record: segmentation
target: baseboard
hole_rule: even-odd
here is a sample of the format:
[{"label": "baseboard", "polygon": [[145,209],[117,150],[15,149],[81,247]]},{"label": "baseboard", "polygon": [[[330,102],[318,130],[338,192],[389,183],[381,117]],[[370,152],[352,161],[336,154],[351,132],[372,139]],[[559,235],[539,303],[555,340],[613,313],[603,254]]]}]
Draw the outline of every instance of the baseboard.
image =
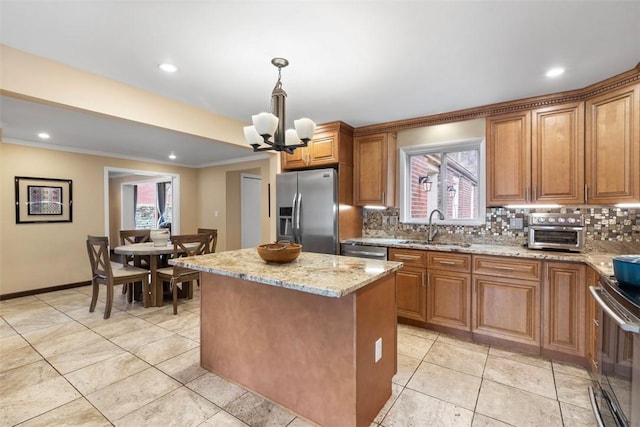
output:
[{"label": "baseboard", "polygon": [[45,293],[62,290],[91,285],[91,281],[83,281],[85,282],[80,282],[49,287],[29,290],[6,294],[0,294],[0,301],[5,300]]}]

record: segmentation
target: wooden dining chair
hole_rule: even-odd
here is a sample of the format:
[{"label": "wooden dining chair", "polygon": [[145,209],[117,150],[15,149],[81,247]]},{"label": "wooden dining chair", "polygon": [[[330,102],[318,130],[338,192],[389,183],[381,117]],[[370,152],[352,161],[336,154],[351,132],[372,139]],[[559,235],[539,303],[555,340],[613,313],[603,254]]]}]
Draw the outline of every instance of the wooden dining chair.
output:
[{"label": "wooden dining chair", "polygon": [[[192,286],[192,281],[199,281],[199,272],[194,270],[178,266],[157,269],[154,281],[161,291],[164,281],[169,282],[172,293],[173,303],[173,314],[177,315],[177,289],[179,282],[184,286]],[[185,256],[193,256],[206,254],[208,245],[210,240],[208,234],[181,235],[176,235],[171,238],[174,248],[173,254],[174,258]],[[187,295],[192,295],[192,289],[184,289]]]},{"label": "wooden dining chair", "polygon": [[111,262],[110,257],[108,241],[108,237],[92,236],[89,235],[86,242],[88,254],[91,266],[92,276],[92,298],[89,311],[93,313],[97,302],[100,284],[106,285],[107,291],[107,298],[105,306],[104,319],[109,319],[113,302],[113,288],[115,285],[131,283],[141,281],[143,285],[143,304],[145,308],[148,306],[149,292],[149,271],[145,269],[119,263]]},{"label": "wooden dining chair", "polygon": [[207,253],[215,253],[217,242],[218,233],[217,229],[198,228],[197,231],[198,234],[208,234],[209,236],[208,251]]},{"label": "wooden dining chair", "polygon": [[[124,245],[147,242],[151,241],[150,236],[150,229],[134,229],[130,230],[120,230],[120,244]],[[149,256],[134,256],[122,255],[122,264],[131,265],[141,268],[150,269],[150,263]],[[122,293],[128,295],[127,299],[129,303],[133,302],[135,285],[134,283],[124,284],[122,288]]]}]

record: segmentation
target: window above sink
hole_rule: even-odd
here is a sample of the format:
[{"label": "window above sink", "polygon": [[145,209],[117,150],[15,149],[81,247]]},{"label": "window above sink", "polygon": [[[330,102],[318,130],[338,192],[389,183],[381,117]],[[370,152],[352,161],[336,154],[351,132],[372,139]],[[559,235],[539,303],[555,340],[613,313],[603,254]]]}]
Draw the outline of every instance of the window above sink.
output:
[{"label": "window above sink", "polygon": [[445,219],[437,222],[445,224],[464,225],[479,225],[485,223],[485,141],[482,137],[474,139],[401,148],[399,153],[400,171],[400,222],[424,224],[429,223],[429,214],[435,209],[440,209],[445,215]]}]

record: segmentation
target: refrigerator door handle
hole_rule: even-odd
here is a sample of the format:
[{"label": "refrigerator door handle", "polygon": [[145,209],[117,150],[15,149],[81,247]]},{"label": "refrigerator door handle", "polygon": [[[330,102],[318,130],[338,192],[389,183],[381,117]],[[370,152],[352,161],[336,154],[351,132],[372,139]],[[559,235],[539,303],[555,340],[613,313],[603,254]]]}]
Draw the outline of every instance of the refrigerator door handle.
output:
[{"label": "refrigerator door handle", "polygon": [[302,193],[297,193],[297,202],[294,206],[294,223],[295,223],[294,227],[295,231],[294,235],[296,243],[301,243],[301,227],[300,223],[301,223],[300,219],[301,213]]}]

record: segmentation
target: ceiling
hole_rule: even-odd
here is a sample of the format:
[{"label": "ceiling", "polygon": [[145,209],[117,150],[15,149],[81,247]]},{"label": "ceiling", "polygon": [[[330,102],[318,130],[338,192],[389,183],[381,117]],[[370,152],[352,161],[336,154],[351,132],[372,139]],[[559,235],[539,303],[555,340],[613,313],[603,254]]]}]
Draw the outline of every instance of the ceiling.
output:
[{"label": "ceiling", "polygon": [[[306,116],[318,123],[341,120],[355,127],[423,116],[533,96],[581,88],[635,67],[640,60],[640,1],[366,1],[206,1],[198,2],[158,1],[111,1],[1,0],[0,5],[0,43],[233,118],[249,122],[251,114],[269,109],[270,95],[278,73],[269,60],[278,56],[287,58],[291,64],[282,71],[283,88],[287,91],[287,120]],[[3,138],[7,141],[41,144],[34,135],[47,127],[53,138],[47,142],[72,149],[169,163],[166,150],[178,149],[176,164],[198,167],[253,155],[240,147],[123,121],[5,98],[0,99]],[[544,74],[553,65],[567,68],[564,75],[551,80]],[[169,61],[179,68],[175,74],[162,73],[156,65]]]}]

